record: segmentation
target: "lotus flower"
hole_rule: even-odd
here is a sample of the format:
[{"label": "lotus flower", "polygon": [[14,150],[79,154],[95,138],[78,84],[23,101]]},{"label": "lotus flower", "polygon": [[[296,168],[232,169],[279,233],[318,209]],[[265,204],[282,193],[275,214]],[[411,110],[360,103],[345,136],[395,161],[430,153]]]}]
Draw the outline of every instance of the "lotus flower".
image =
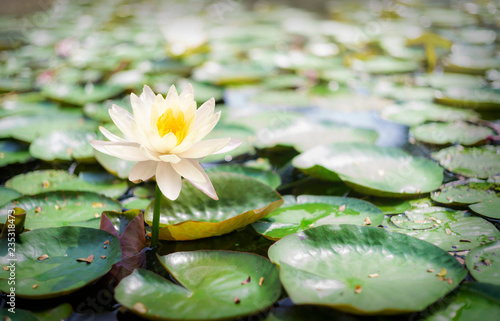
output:
[{"label": "lotus flower", "polygon": [[165,99],[161,94],[156,95],[148,86],[144,86],[143,93],[138,97],[132,93],[131,100],[133,115],[115,104],[110,108],[109,113],[113,121],[123,134],[124,138],[119,137],[100,126],[100,131],[110,141],[102,141],[94,140],[90,142],[95,149],[109,155],[130,161],[138,161],[129,174],[129,179],[133,182],[145,181],[156,175],[157,184],[163,194],[169,199],[174,200],[178,197],[181,189],[181,176],[210,197],[217,200],[217,195],[209,178],[199,163],[200,159],[208,155],[227,152],[237,147],[242,141],[227,138],[202,140],[216,125],[220,117],[220,112],[214,114],[215,100],[211,98],[197,109],[192,86],[188,84],[179,96],[174,85],[172,85]]}]

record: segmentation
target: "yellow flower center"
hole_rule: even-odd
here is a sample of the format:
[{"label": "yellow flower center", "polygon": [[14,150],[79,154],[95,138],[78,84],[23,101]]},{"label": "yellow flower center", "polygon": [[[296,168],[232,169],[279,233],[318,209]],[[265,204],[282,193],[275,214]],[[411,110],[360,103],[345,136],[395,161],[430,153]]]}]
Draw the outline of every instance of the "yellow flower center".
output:
[{"label": "yellow flower center", "polygon": [[180,109],[176,117],[174,116],[172,108],[168,108],[157,120],[157,126],[160,137],[163,137],[167,134],[171,132],[176,136],[177,140],[177,144],[180,144],[186,136],[189,131],[190,122],[186,121],[184,113]]}]

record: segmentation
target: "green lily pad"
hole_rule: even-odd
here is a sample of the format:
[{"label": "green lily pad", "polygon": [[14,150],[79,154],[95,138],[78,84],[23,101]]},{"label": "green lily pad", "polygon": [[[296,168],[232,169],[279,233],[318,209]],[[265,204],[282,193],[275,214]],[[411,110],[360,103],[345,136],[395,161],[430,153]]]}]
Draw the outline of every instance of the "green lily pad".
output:
[{"label": "green lily pad", "polygon": [[279,175],[272,171],[266,170],[250,167],[234,164],[228,164],[224,165],[221,165],[210,168],[206,171],[207,173],[218,172],[225,172],[241,174],[254,178],[270,186],[274,189],[281,185],[281,179]]},{"label": "green lily pad", "polygon": [[111,198],[118,198],[124,194],[128,187],[127,182],[120,180],[109,174],[102,172],[81,172],[78,177],[63,170],[40,170],[18,175],[6,181],[5,186],[13,189],[25,195],[32,195],[52,191],[86,191],[99,193]]},{"label": "green lily pad", "polygon": [[496,135],[495,131],[489,127],[476,125],[460,121],[443,123],[438,122],[422,124],[412,128],[411,133],[417,141],[423,142],[428,144],[441,145],[460,144],[465,146],[469,146],[484,143],[487,137]]},{"label": "green lily pad", "polygon": [[124,91],[123,86],[113,85],[94,85],[89,83],[85,86],[80,86],[53,82],[48,85],[42,86],[41,92],[46,97],[53,100],[71,104],[83,106],[87,103],[104,101],[105,100],[116,96]]},{"label": "green lily pad", "polygon": [[492,179],[486,181],[472,178],[474,179],[454,181],[440,187],[440,189],[431,193],[432,200],[439,203],[455,206],[465,205],[477,203],[487,200],[492,200],[498,198],[497,194],[500,193],[500,182]]},{"label": "green lily pad", "polygon": [[14,311],[15,311],[15,315],[14,313],[8,311],[8,305],[5,309],[0,309],[0,316],[3,320],[22,321],[41,321],[37,318],[35,314],[27,310],[23,310],[16,307]]},{"label": "green lily pad", "polygon": [[428,121],[445,121],[468,120],[475,120],[479,118],[478,114],[471,110],[455,108],[427,102],[417,101],[413,101],[397,105],[392,105],[387,107],[381,112],[381,116],[386,119],[409,126],[419,125]]},{"label": "green lily pad", "polygon": [[405,73],[412,72],[420,68],[420,64],[416,61],[404,60],[394,58],[386,56],[378,56],[368,60],[357,60],[353,61],[352,66],[354,70],[365,72],[373,74],[382,74]]},{"label": "green lily pad", "polygon": [[95,121],[85,120],[79,112],[62,111],[54,114],[30,115],[20,115],[7,117],[0,119],[0,138],[5,138],[10,137],[27,142],[32,142],[38,137],[48,134],[56,130],[69,130],[77,128],[84,130],[96,130],[97,124]]},{"label": "green lily pad", "polygon": [[480,88],[484,86],[484,80],[482,77],[478,76],[464,74],[450,73],[446,73],[440,74],[435,73],[427,75],[423,78],[424,82],[430,86],[439,89],[444,89],[452,87],[471,88]]},{"label": "green lily pad", "polygon": [[13,200],[21,196],[21,193],[18,192],[12,189],[2,186],[0,186],[0,206],[1,206],[8,203]]},{"label": "green lily pad", "polygon": [[[268,185],[244,175],[229,173],[210,173],[209,177],[219,198],[218,202],[213,200],[185,180],[178,200],[172,201],[163,196],[161,204],[160,229],[159,238],[166,240],[192,240],[225,234],[252,223],[265,216],[282,205],[284,199]],[[146,223],[151,224],[153,216],[153,201],[145,212]]]},{"label": "green lily pad", "polygon": [[265,309],[270,306],[280,297],[281,289],[277,267],[263,257],[254,254],[223,251],[197,251],[193,252],[180,252],[158,257],[162,264],[179,284],[171,282],[148,270],[137,269],[128,277],[121,282],[115,290],[115,299],[136,314],[149,319],[162,320],[214,320],[231,319],[252,314]]},{"label": "green lily pad", "polygon": [[17,115],[23,115],[46,114],[53,113],[59,111],[56,104],[44,101],[33,97],[29,97],[30,94],[23,94],[25,95],[20,95],[13,99],[7,99],[4,101],[2,101],[2,108],[0,108],[0,117],[5,117]]},{"label": "green lily pad", "polygon": [[378,94],[378,95],[399,101],[422,101],[429,102],[433,100],[434,94],[434,89],[428,87],[410,86],[407,84],[397,84],[393,82],[383,81],[379,81],[372,90]]},{"label": "green lily pad", "polygon": [[0,167],[12,164],[21,163],[25,163],[33,159],[32,158],[26,146],[25,146],[13,141],[0,141]]},{"label": "green lily pad", "polygon": [[282,129],[271,129],[265,132],[263,131],[259,133],[256,145],[259,148],[271,148],[277,146],[288,146],[295,149],[300,152],[305,151],[317,146],[341,142],[357,142],[374,144],[378,137],[378,133],[372,129],[358,128],[335,124],[328,124],[314,123],[309,121],[299,120]]},{"label": "green lily pad", "polygon": [[428,242],[448,251],[456,251],[469,250],[482,244],[494,241],[500,238],[500,231],[491,223],[482,218],[473,216],[463,211],[456,211],[440,207],[423,207],[414,209],[401,214],[387,218],[383,225],[387,230],[406,234],[411,236]]},{"label": "green lily pad", "polygon": [[69,319],[73,312],[73,307],[68,303],[63,303],[53,308],[45,310],[39,311],[34,312],[35,316],[37,317],[39,321],[64,320]]},{"label": "green lily pad", "polygon": [[[34,299],[51,298],[66,295],[92,282],[108,272],[114,264],[121,260],[121,252],[118,239],[107,232],[96,229],[70,226],[61,227],[40,229],[20,234],[15,244],[15,272],[16,276],[15,293],[16,297]],[[8,283],[10,271],[2,269],[0,273],[0,289],[8,294],[11,287]],[[1,239],[0,243],[5,250],[4,254],[0,258],[0,264],[9,267],[12,262],[7,252],[7,239]],[[87,259],[90,255],[94,255],[91,263],[77,260],[81,258]],[[43,260],[42,255],[49,255]],[[102,246],[106,241],[107,247]]]},{"label": "green lily pad", "polygon": [[265,217],[252,224],[254,229],[268,239],[276,241],[287,235],[299,232],[314,226],[329,224],[341,224],[368,225],[377,226],[381,224],[384,218],[384,213],[375,206],[365,201],[353,198],[349,198],[330,196],[323,196],[301,195],[296,198],[289,196],[284,198],[285,202],[279,209],[274,211]]},{"label": "green lily pad", "polygon": [[370,197],[365,200],[371,203],[380,209],[385,214],[399,214],[411,209],[411,205],[408,201],[399,199],[383,198],[374,197]]},{"label": "green lily pad", "polygon": [[136,197],[131,197],[121,201],[123,207],[127,209],[135,209],[144,210],[148,207],[151,202],[149,199],[145,199]]},{"label": "green lily pad", "polygon": [[500,110],[500,93],[492,89],[476,89],[460,88],[454,87],[456,88],[450,88],[436,93],[434,100],[441,104],[464,108],[468,108],[480,111],[496,111]]},{"label": "green lily pad", "polygon": [[500,204],[500,198],[497,197],[496,199],[487,200],[475,204],[469,205],[469,208],[474,211],[474,212],[483,216],[484,216],[495,219],[500,219],[500,210],[499,212]]},{"label": "green lily pad", "polygon": [[104,196],[91,192],[48,192],[30,196],[23,196],[14,200],[0,208],[0,221],[5,221],[9,211],[14,205],[23,209],[27,212],[25,227],[30,230],[49,227],[57,227],[69,225],[76,226],[86,226],[95,228],[99,228],[99,218],[102,212],[108,210],[120,211],[122,207],[120,203]]},{"label": "green lily pad", "polygon": [[[295,304],[309,304],[329,306],[345,312],[359,314],[394,314],[421,310],[455,288],[465,277],[467,273],[456,259],[443,250],[425,242],[398,233],[394,233],[375,227],[363,227],[352,225],[324,225],[284,237],[269,248],[269,258],[280,266],[280,278],[288,294]],[[428,273],[429,269],[439,272],[443,268],[447,270],[446,277],[452,283],[439,279],[436,273]]]},{"label": "green lily pad", "polygon": [[436,159],[443,167],[452,172],[467,177],[488,178],[500,174],[500,146],[462,147],[464,146],[451,146],[431,154],[432,158]]},{"label": "green lily pad", "polygon": [[469,252],[466,258],[466,264],[468,269],[472,275],[477,281],[482,282],[500,285],[500,241],[496,241],[473,249]]},{"label": "green lily pad", "polygon": [[260,107],[279,108],[300,108],[311,107],[313,104],[311,98],[305,93],[300,91],[292,90],[262,90],[255,94],[250,97],[250,102]]},{"label": "green lily pad", "polygon": [[461,286],[457,295],[449,299],[445,298],[442,303],[431,306],[429,313],[431,315],[427,315],[427,310],[422,313],[427,316],[422,320],[429,321],[434,321],[449,320],[458,321],[481,320],[495,320],[498,316],[500,312],[500,286],[486,283],[472,282],[474,283],[465,283]]},{"label": "green lily pad", "polygon": [[94,161],[94,150],[88,141],[97,139],[94,131],[78,130],[53,131],[46,135],[36,138],[29,147],[30,154],[34,157],[46,161],[67,161],[76,160],[82,162],[89,162]]},{"label": "green lily pad", "polygon": [[319,146],[303,153],[293,159],[293,165],[307,174],[318,178],[331,179],[335,173],[349,186],[355,190],[365,194],[383,197],[397,197],[414,196],[432,191],[440,186],[443,179],[442,169],[432,161],[418,157],[413,157],[405,151],[395,148],[374,146],[369,144],[355,143],[338,143],[325,146]]},{"label": "green lily pad", "polygon": [[[500,68],[500,63],[497,57],[493,55],[485,55],[482,57],[478,57],[475,59],[464,55],[463,51],[462,53],[453,53],[444,59],[443,60],[444,71],[449,72],[461,73],[477,75],[481,75],[485,74],[488,70],[492,69],[496,69]],[[478,51],[482,51],[486,54],[487,50],[483,50],[484,46],[478,46]]]}]

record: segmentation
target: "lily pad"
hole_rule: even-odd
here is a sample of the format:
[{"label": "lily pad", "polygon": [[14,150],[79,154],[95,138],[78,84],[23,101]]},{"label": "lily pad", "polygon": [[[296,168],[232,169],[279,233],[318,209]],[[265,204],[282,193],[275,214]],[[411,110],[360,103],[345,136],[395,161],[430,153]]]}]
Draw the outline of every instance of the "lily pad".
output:
[{"label": "lily pad", "polygon": [[349,198],[330,196],[322,196],[303,195],[296,197],[284,197],[285,201],[283,206],[253,224],[254,229],[268,239],[276,241],[287,235],[302,231],[311,227],[328,224],[343,224],[368,225],[377,226],[381,224],[384,218],[384,213],[375,206],[365,201],[353,198]]},{"label": "lily pad", "polygon": [[[183,181],[183,185],[180,195],[174,202],[163,197],[161,204],[160,229],[159,238],[166,240],[192,240],[225,234],[252,223],[265,216],[282,205],[283,201],[280,195],[269,186],[255,179],[240,174],[226,173],[210,173],[209,177],[219,198],[218,202],[211,199],[187,181]],[[153,216],[153,201],[145,212],[146,223],[151,224]]]},{"label": "lily pad", "polygon": [[484,143],[487,137],[496,135],[495,131],[489,127],[476,125],[460,121],[444,123],[437,122],[422,124],[412,128],[411,133],[417,141],[423,142],[428,144],[441,145],[460,144],[465,146],[469,146]]},{"label": "lily pad", "polygon": [[225,165],[221,165],[210,168],[205,172],[225,172],[241,174],[254,178],[270,186],[275,190],[281,183],[281,179],[279,175],[274,172],[267,170],[233,164],[227,164]]},{"label": "lily pad", "polygon": [[464,146],[451,146],[431,154],[432,158],[436,159],[443,167],[452,172],[467,177],[488,178],[500,174],[500,146],[462,147]]},{"label": "lily pad", "polygon": [[27,212],[25,227],[30,230],[49,227],[57,227],[69,225],[74,226],[83,226],[99,228],[99,220],[100,216],[103,211],[119,211],[122,207],[120,203],[104,196],[91,192],[48,192],[30,196],[23,196],[14,200],[0,208],[0,221],[5,221],[8,214],[8,210],[15,206],[22,208]]},{"label": "lily pad", "polygon": [[436,93],[434,100],[441,104],[464,108],[468,108],[480,111],[496,111],[500,110],[500,93],[492,89],[476,89],[460,88],[454,87],[456,88],[450,88]]},{"label": "lily pad", "polygon": [[53,113],[59,111],[56,104],[39,100],[40,99],[34,99],[30,97],[24,97],[30,94],[26,94],[24,95],[20,95],[13,99],[7,99],[2,102],[2,107],[0,110],[0,117],[5,117],[17,115],[23,115],[46,114]]},{"label": "lily pad", "polygon": [[499,212],[500,204],[500,198],[497,197],[496,199],[487,200],[482,202],[470,205],[470,209],[480,215],[495,219],[500,219],[500,210]]},{"label": "lily pad", "polygon": [[0,186],[0,206],[1,206],[8,203],[13,200],[21,196],[22,195],[18,192],[12,189],[2,186]]},{"label": "lily pad", "polygon": [[381,112],[382,117],[391,121],[409,126],[419,125],[428,121],[444,121],[467,120],[474,120],[479,117],[477,113],[471,110],[450,107],[422,101],[413,101],[397,105],[392,105],[385,108]]},{"label": "lily pad", "polygon": [[355,190],[365,194],[383,197],[399,197],[414,196],[432,191],[440,186],[443,179],[442,169],[432,161],[418,157],[414,157],[399,148],[383,147],[359,143],[338,143],[325,146],[319,146],[303,153],[293,159],[293,165],[307,174],[318,178],[331,179],[335,173],[349,186]]},{"label": "lily pad", "polygon": [[353,70],[365,72],[373,74],[382,74],[405,73],[412,72],[420,68],[420,64],[416,61],[404,60],[394,58],[386,56],[379,56],[374,58],[366,60],[357,60],[353,61],[352,66]]},{"label": "lily pad", "polygon": [[43,86],[41,90],[42,94],[48,98],[53,100],[71,104],[84,106],[86,103],[99,102],[116,96],[124,91],[123,86],[113,85],[94,85],[89,82],[86,86],[82,86],[58,83],[51,83],[51,84]]},{"label": "lily pad", "polygon": [[32,158],[26,146],[25,146],[13,141],[0,141],[0,167],[12,164],[21,163],[25,163],[33,159]]},{"label": "lily pad", "polygon": [[[428,316],[422,320],[429,321],[434,321],[449,320],[458,321],[481,320],[493,320],[497,318],[500,312],[500,286],[486,283],[472,282],[474,283],[465,283],[461,286],[457,295],[448,299],[443,300],[446,305],[440,304],[437,309],[431,309],[436,307],[431,306]],[[422,313],[426,315],[427,310]]]},{"label": "lily pad", "polygon": [[83,130],[95,130],[97,126],[97,122],[84,119],[82,115],[78,112],[61,112],[63,111],[53,114],[31,115],[20,115],[7,117],[0,119],[0,138],[5,138],[10,137],[27,142],[32,142],[38,137],[48,134],[56,130],[68,130],[76,128]]},{"label": "lily pad", "polygon": [[468,269],[472,275],[477,281],[499,285],[500,287],[500,241],[496,241],[473,249],[469,252],[466,258],[466,264]]},{"label": "lily pad", "polygon": [[488,180],[487,181],[473,178],[468,180],[460,180],[451,182],[440,187],[440,189],[430,194],[433,201],[443,204],[452,205],[465,205],[477,203],[487,200],[492,200],[498,198],[497,196],[500,192],[500,182],[492,179]]},{"label": "lily pad", "polygon": [[[20,234],[16,242],[14,255],[17,260],[15,264],[16,284],[15,283],[16,297],[34,299],[51,298],[66,295],[79,289],[99,278],[110,270],[113,264],[118,262],[122,256],[118,239],[107,232],[96,229],[70,226],[63,227],[40,229]],[[10,266],[13,262],[9,260],[11,251],[7,252],[7,239],[1,239],[0,244],[4,250],[0,259],[0,265]],[[8,293],[11,286],[8,282],[10,272],[4,269],[0,271],[0,289]],[[80,261],[81,258],[89,259],[92,263]],[[93,261],[88,258],[93,255]],[[105,249],[102,244],[107,244]]]},{"label": "lily pad", "polygon": [[358,128],[335,124],[326,124],[318,123],[302,120],[298,120],[285,128],[265,131],[260,131],[255,145],[259,148],[271,148],[275,146],[288,146],[295,149],[300,152],[308,150],[316,146],[342,142],[358,142],[374,144],[378,137],[378,133],[372,129]]},{"label": "lily pad", "polygon": [[[269,248],[269,258],[280,266],[280,278],[288,294],[295,304],[309,304],[329,306],[345,312],[359,314],[394,314],[421,310],[455,288],[465,277],[467,273],[456,259],[443,250],[425,242],[398,233],[394,233],[375,227],[363,227],[352,225],[324,225],[284,237]],[[446,279],[452,280],[447,282],[435,274],[446,268]],[[433,270],[438,272],[427,272]]]},{"label": "lily pad", "polygon": [[479,217],[473,216],[465,212],[452,210],[440,207],[424,207],[422,208],[416,208],[403,214],[392,216],[383,224],[386,229],[396,232],[403,233],[428,242],[448,251],[456,251],[469,250],[482,244],[494,241],[500,238],[500,231],[491,223],[486,220]]},{"label": "lily pad", "polygon": [[277,267],[263,257],[252,254],[223,251],[197,251],[193,252],[179,252],[159,257],[161,263],[179,284],[173,283],[148,270],[137,269],[128,277],[121,282],[115,290],[115,299],[136,314],[150,319],[165,320],[212,320],[231,319],[248,315],[261,311],[272,305],[280,297],[281,289]]},{"label": "lily pad", "polygon": [[365,200],[371,203],[380,209],[385,214],[399,214],[411,209],[411,205],[408,201],[399,199],[383,198],[374,197],[370,197]]},{"label": "lily pad", "polygon": [[96,135],[94,131],[77,130],[53,131],[46,135],[36,138],[29,147],[30,154],[34,157],[46,161],[67,161],[76,160],[82,162],[87,162],[94,161],[94,150],[88,141],[96,139]]},{"label": "lily pad", "polygon": [[471,88],[480,88],[484,86],[484,80],[482,77],[478,76],[464,74],[450,73],[446,73],[440,74],[435,73],[427,75],[423,78],[424,82],[430,86],[439,89],[444,89],[452,87]]},{"label": "lily pad", "polygon": [[40,170],[18,175],[8,180],[4,185],[26,195],[30,195],[53,191],[84,191],[95,192],[113,198],[117,198],[124,194],[128,187],[127,182],[117,179],[113,176],[104,172],[81,172],[78,177],[63,170]]}]

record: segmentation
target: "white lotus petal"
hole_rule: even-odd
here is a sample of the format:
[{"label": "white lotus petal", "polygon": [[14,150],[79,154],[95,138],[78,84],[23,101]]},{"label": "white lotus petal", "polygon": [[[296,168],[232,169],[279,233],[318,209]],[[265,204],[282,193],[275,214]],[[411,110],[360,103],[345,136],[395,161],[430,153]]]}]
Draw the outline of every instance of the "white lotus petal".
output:
[{"label": "white lotus petal", "polygon": [[201,124],[208,119],[214,112],[215,104],[215,100],[213,97],[204,103],[197,109],[196,114],[195,120],[193,125],[194,129],[204,125]]},{"label": "white lotus petal", "polygon": [[108,139],[113,142],[130,142],[112,133],[108,130],[105,128],[101,126],[99,126],[99,129],[104,136]]},{"label": "white lotus petal", "polygon": [[238,139],[231,139],[229,143],[226,146],[219,150],[213,153],[214,154],[221,154],[229,152],[240,146],[242,144],[242,140]]},{"label": "white lotus petal", "polygon": [[175,116],[177,113],[175,111],[177,111],[179,106],[179,98],[176,89],[174,85],[173,84],[170,88],[166,98],[165,97],[166,105],[167,106],[174,109],[174,114]]},{"label": "white lotus petal", "polygon": [[195,162],[194,166],[197,166],[202,173],[206,180],[206,182],[200,184],[195,182],[188,179],[187,180],[194,186],[210,197],[215,200],[218,200],[218,197],[212,184],[208,176],[200,165],[196,162]]},{"label": "white lotus petal", "polygon": [[141,181],[146,181],[153,177],[156,173],[156,169],[158,162],[152,161],[141,161],[132,167],[131,171],[129,174],[128,179],[133,182],[135,183],[139,183]]},{"label": "white lotus petal", "polygon": [[172,167],[170,163],[166,163],[160,162],[162,163],[158,163],[156,171],[156,180],[159,187],[161,191],[165,196],[171,200],[177,199],[180,193],[182,184],[181,183],[181,177]]},{"label": "white lotus petal", "polygon": [[220,118],[221,113],[220,111],[210,117],[210,120],[205,126],[193,131],[193,132],[196,136],[195,141],[199,141],[206,137],[213,129],[217,124]]},{"label": "white lotus petal", "polygon": [[152,132],[151,134],[150,132],[149,140],[153,149],[162,154],[170,153],[174,148],[177,144],[177,137],[172,132],[168,133],[163,137],[160,137],[158,133],[156,132]]},{"label": "white lotus petal", "polygon": [[130,141],[134,141],[146,146],[147,148],[152,149],[152,148],[146,136],[142,130],[138,128],[136,121],[130,113],[124,109],[114,104],[110,110],[108,111],[112,119],[115,124],[125,136],[126,140]]},{"label": "white lotus petal", "polygon": [[182,100],[183,97],[190,96],[194,97],[194,90],[191,84],[189,82],[184,88],[180,95],[179,96],[180,99]]},{"label": "white lotus petal", "polygon": [[146,135],[150,130],[150,108],[138,97],[132,93],[130,97],[133,110],[133,115],[137,125],[142,132]]},{"label": "white lotus petal", "polygon": [[161,154],[153,150],[151,150],[147,148],[143,145],[140,146],[141,151],[145,157],[146,157],[150,160],[155,161],[160,161],[160,158]]},{"label": "white lotus petal", "polygon": [[148,108],[150,109],[153,103],[155,98],[155,94],[154,93],[149,86],[145,85],[144,85],[143,89],[143,93],[140,96],[141,99]]},{"label": "white lotus petal", "polygon": [[125,138],[131,141],[137,141],[135,133],[132,128],[136,127],[135,126],[135,120],[129,112],[122,108],[116,105],[112,105],[108,112],[113,121],[120,131],[124,134]]},{"label": "white lotus petal", "polygon": [[168,107],[165,100],[161,95],[157,95],[155,98],[151,108],[150,115],[150,127],[152,131],[158,131],[157,124],[158,118],[163,115],[163,114],[167,108]]},{"label": "white lotus petal", "polygon": [[190,149],[182,153],[178,153],[177,155],[182,158],[202,158],[206,156],[214,153],[226,147],[230,142],[230,138],[221,138],[219,139],[211,139],[203,141],[196,142]]},{"label": "white lotus petal", "polygon": [[89,142],[95,149],[109,155],[117,157],[125,160],[132,161],[144,161],[149,160],[142,152],[139,144],[132,142],[112,142],[93,140]]},{"label": "white lotus petal", "polygon": [[177,163],[172,163],[172,167],[178,174],[192,182],[194,182],[198,184],[202,184],[206,182],[207,178],[203,174],[205,173],[203,169],[199,166],[197,161],[189,159],[183,159]]},{"label": "white lotus petal", "polygon": [[180,158],[176,155],[172,154],[168,154],[166,155],[162,155],[158,157],[162,160],[162,161],[174,164],[181,162],[181,158]]}]

